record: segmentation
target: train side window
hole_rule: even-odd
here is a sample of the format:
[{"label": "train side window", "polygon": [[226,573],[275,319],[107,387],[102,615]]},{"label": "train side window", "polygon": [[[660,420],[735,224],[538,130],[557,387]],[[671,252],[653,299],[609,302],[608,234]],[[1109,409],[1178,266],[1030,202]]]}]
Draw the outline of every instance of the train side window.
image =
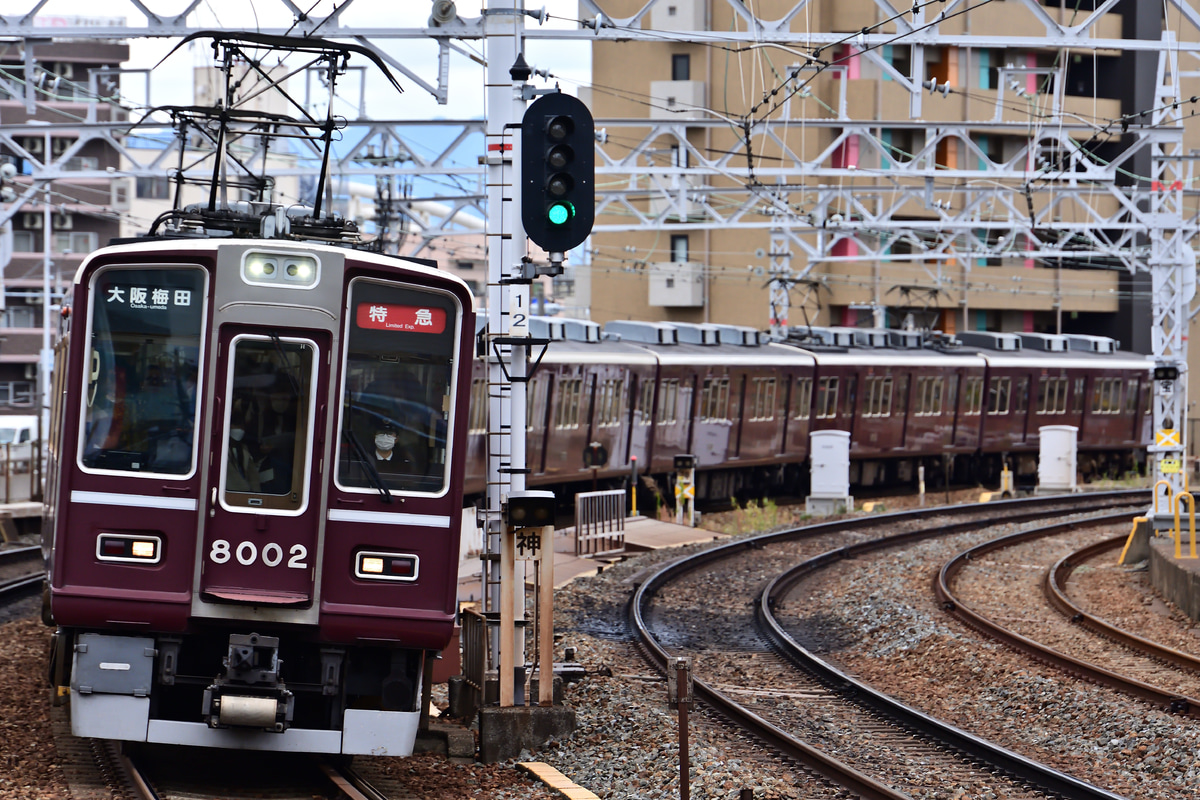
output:
[{"label": "train side window", "polygon": [[1067,398],[1069,382],[1066,377],[1061,377],[1057,379],[1057,395],[1055,409],[1055,413],[1060,414],[1065,414],[1067,410]]},{"label": "train side window", "polygon": [[573,429],[579,427],[580,409],[580,403],[582,388],[582,378],[565,378],[559,382],[559,390],[555,400],[555,429]]},{"label": "train side window", "polygon": [[907,409],[909,384],[910,382],[909,375],[905,374],[900,376],[896,383],[895,398],[892,409],[896,415],[901,417],[905,416]]},{"label": "train side window", "polygon": [[678,420],[678,406],[680,394],[679,379],[669,379],[661,382],[661,387],[657,417],[658,424],[665,425],[675,425]]},{"label": "train side window", "polygon": [[540,421],[544,420],[546,396],[546,380],[536,378],[528,383],[526,410],[526,430],[530,431],[535,429]]},{"label": "train side window", "polygon": [[839,379],[835,377],[824,377],[819,380],[817,391],[816,412],[817,419],[826,419],[836,417],[837,413],[838,385]]},{"label": "train side window", "polygon": [[980,415],[982,406],[982,377],[975,376],[967,377],[965,389],[965,402],[964,415]]},{"label": "train side window", "polygon": [[774,411],[776,392],[776,378],[753,378],[753,385],[754,394],[751,421],[769,421],[774,419]]},{"label": "train side window", "polygon": [[117,266],[98,270],[90,282],[89,351],[78,456],[83,469],[181,477],[192,474],[195,468],[196,389],[200,376],[207,276],[202,268],[134,268]]},{"label": "train side window", "polygon": [[1072,395],[1071,410],[1073,414],[1081,414],[1084,408],[1085,390],[1085,378],[1076,378],[1074,381],[1074,386]]},{"label": "train side window", "polygon": [[619,425],[624,409],[624,379],[606,379],[600,385],[597,398],[598,406],[596,425],[600,427],[610,427]]},{"label": "train side window", "polygon": [[486,433],[488,409],[487,378],[474,378],[472,383],[468,429],[469,433],[476,434]]},{"label": "train side window", "polygon": [[988,396],[988,415],[1005,415],[1009,413],[1011,392],[1011,377],[993,377],[990,382]]},{"label": "train side window", "polygon": [[636,411],[636,417],[639,425],[650,425],[652,421],[653,400],[654,396],[655,382],[650,379],[646,379],[641,382],[639,393],[638,405]]},{"label": "train side window", "polygon": [[[435,494],[448,491],[450,459],[447,453],[455,395],[461,309],[451,294],[359,277],[351,282],[346,324],[341,413],[335,477],[340,488],[377,496],[381,490]],[[487,385],[471,390],[483,392],[482,417],[469,418],[476,412],[468,410],[468,423],[486,427]]]},{"label": "train side window", "polygon": [[944,378],[939,377],[932,379],[931,406],[931,414],[938,415],[942,414],[943,404]]},{"label": "train side window", "polygon": [[1016,399],[1013,403],[1015,412],[1021,414],[1026,413],[1028,409],[1029,384],[1030,380],[1028,377],[1020,377],[1017,381],[1017,385],[1015,391],[1012,396]]},{"label": "train side window", "polygon": [[857,376],[852,375],[848,378],[846,387],[844,411],[847,417],[853,417],[855,410],[855,406],[857,387]]},{"label": "train side window", "polygon": [[1042,375],[1038,380],[1037,407],[1037,414],[1043,414],[1047,413],[1048,403],[1049,385],[1050,379]]},{"label": "train side window", "polygon": [[804,420],[809,419],[811,412],[813,379],[809,377],[797,378],[793,415],[793,419]]},{"label": "train side window", "polygon": [[729,380],[726,376],[721,378],[705,378],[701,393],[701,409],[700,418],[706,421],[728,421],[729,389]]},{"label": "train side window", "polygon": [[1137,379],[1128,379],[1126,391],[1126,413],[1131,414],[1136,413],[1137,401]]}]

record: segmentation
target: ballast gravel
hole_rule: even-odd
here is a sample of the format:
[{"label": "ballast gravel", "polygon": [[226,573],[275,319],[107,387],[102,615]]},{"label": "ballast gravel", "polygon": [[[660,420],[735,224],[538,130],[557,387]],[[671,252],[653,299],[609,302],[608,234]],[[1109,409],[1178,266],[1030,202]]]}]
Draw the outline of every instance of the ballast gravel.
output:
[{"label": "ballast gravel", "polygon": [[[921,547],[889,552],[886,557],[857,559],[827,585],[802,586],[809,607],[820,612],[822,625],[836,624],[842,630],[838,652],[827,654],[863,679],[939,717],[1127,797],[1160,800],[1191,796],[1200,780],[1193,723],[1037,665],[959,625],[936,607],[930,589],[932,573],[955,549],[930,542]],[[654,565],[692,551],[691,547],[640,555],[556,591],[558,649],[573,646],[588,675],[566,689],[566,700],[577,712],[576,734],[517,760],[543,760],[605,800],[679,797],[678,732],[676,714],[666,706],[666,686],[641,659],[625,628],[626,606],[637,582]],[[27,617],[0,625],[0,798],[75,798],[57,760],[48,712],[49,695],[44,682],[46,629]],[[736,798],[747,788],[758,798],[820,798],[834,796],[810,776],[769,756],[699,713],[691,714],[691,796],[697,800]],[[1136,627],[1141,634],[1192,652],[1200,652],[1200,627],[1153,593],[1144,571],[1096,567],[1080,577],[1078,602],[1099,604],[1109,619]],[[405,798],[546,798],[554,795],[508,764],[455,765],[439,757],[422,756],[394,769],[404,776]],[[938,796],[954,797],[952,786]],[[720,518],[706,520],[719,530]]]}]

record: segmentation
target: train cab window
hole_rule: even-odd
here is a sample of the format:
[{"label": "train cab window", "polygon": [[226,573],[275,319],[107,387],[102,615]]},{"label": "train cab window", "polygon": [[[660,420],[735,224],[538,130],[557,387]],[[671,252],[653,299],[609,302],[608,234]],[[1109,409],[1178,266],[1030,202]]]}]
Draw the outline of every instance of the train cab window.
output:
[{"label": "train cab window", "polygon": [[1149,382],[1143,382],[1141,389],[1143,412],[1145,416],[1151,416],[1153,412],[1153,404],[1151,401],[1151,386]]},{"label": "train cab window", "polygon": [[810,417],[812,401],[812,392],[813,382],[812,378],[805,377],[797,379],[793,405],[793,418],[799,420],[805,420]]},{"label": "train cab window", "polygon": [[459,305],[452,295],[359,278],[352,281],[347,319],[347,340],[343,373],[341,421],[338,442],[336,482],[341,489],[369,494],[404,492],[438,494],[448,490],[448,451],[458,352]]},{"label": "train cab window", "polygon": [[835,377],[824,377],[819,379],[817,388],[816,411],[816,418],[821,419],[835,418],[837,414],[838,387],[839,379]]},{"label": "train cab window", "polygon": [[966,379],[964,403],[964,414],[972,416],[980,415],[982,411],[983,393],[983,378],[978,376],[971,376]]},{"label": "train cab window", "polygon": [[89,356],[83,401],[79,461],[84,469],[185,477],[195,470],[196,387],[198,383],[205,309],[206,273],[198,268],[146,268],[112,267],[97,271],[90,285]]},{"label": "train cab window", "polygon": [[990,379],[988,394],[988,415],[1006,415],[1010,412],[1011,382],[1011,377],[994,377]]},{"label": "train cab window", "polygon": [[222,454],[221,498],[226,507],[298,512],[306,506],[308,468],[312,450],[315,343],[307,340],[247,335],[235,337],[231,345],[231,362],[226,389],[226,439]]}]

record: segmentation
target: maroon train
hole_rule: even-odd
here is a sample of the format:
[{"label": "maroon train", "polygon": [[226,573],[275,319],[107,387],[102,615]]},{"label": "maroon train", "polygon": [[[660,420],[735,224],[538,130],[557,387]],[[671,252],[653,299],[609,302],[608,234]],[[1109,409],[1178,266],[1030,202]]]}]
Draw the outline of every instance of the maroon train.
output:
[{"label": "maroon train", "polygon": [[[723,499],[772,491],[802,496],[807,491],[809,434],[816,429],[850,432],[851,484],[868,487],[914,482],[922,464],[933,486],[945,478],[996,483],[1006,462],[1021,479],[1036,475],[1040,426],[1069,425],[1078,427],[1078,467],[1085,477],[1122,474],[1143,465],[1150,432],[1150,359],[1117,351],[1115,341],[1106,337],[1029,334],[963,333],[956,338],[914,332],[831,328],[795,330],[789,340],[772,342],[751,329],[730,326],[613,322],[602,331],[594,322],[536,319],[535,335],[554,340],[528,386],[527,447],[530,484],[590,488],[593,477],[607,485],[627,478],[634,456],[641,470],[666,490],[677,453],[697,456],[697,498]],[[468,494],[482,492],[484,371],[477,362],[473,379]],[[603,463],[584,462],[592,443],[599,444]]]},{"label": "maroon train", "polygon": [[333,753],[409,754],[418,726],[421,682],[428,656],[446,646],[454,626],[470,357],[475,322],[471,296],[463,282],[420,263],[345,248],[280,240],[175,238],[106,247],[87,257],[76,276],[67,329],[57,349],[44,533],[48,575],[45,616],[55,627],[50,671],[60,698],[69,695],[73,733],[82,736],[191,745]]}]

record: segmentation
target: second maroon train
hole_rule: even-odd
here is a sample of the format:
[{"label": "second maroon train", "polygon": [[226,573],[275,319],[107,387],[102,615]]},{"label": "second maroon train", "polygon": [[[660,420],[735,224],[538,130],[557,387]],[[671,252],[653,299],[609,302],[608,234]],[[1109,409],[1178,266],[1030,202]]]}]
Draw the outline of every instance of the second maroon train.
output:
[{"label": "second maroon train", "polygon": [[[696,455],[698,500],[777,493],[803,495],[809,486],[809,434],[822,429],[850,432],[851,483],[861,488],[913,483],[922,465],[928,481],[996,483],[1006,463],[1021,481],[1036,476],[1041,426],[1068,425],[1078,427],[1078,470],[1087,479],[1143,469],[1150,430],[1151,359],[1119,350],[1116,340],[1098,336],[970,332],[951,337],[930,332],[839,328],[794,329],[786,340],[772,340],[752,329],[732,326],[628,322],[595,323],[545,318],[535,320],[534,335],[552,342],[528,385],[526,424],[528,484],[588,488],[626,479],[634,461],[665,490],[677,454]],[[486,368],[478,358],[473,374],[467,494],[483,492]]]}]

